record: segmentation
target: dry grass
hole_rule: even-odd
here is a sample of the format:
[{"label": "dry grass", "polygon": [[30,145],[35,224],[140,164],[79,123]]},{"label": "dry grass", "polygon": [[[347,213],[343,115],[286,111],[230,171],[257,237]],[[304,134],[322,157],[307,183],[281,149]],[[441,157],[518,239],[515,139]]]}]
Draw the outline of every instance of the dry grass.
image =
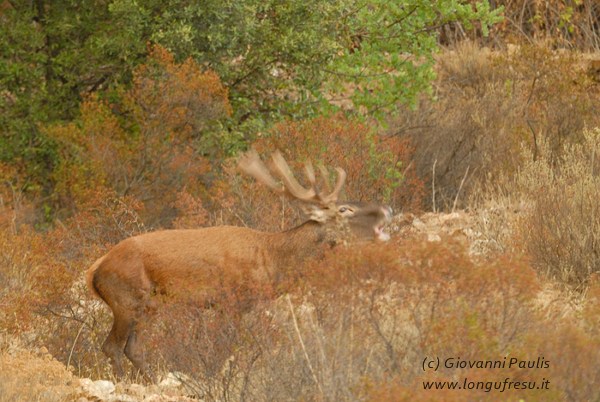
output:
[{"label": "dry grass", "polygon": [[590,77],[581,54],[549,50],[543,43],[493,51],[465,41],[443,51],[438,56],[437,64],[438,78],[435,84],[435,100],[423,99],[417,111],[406,110],[390,120],[390,135],[410,138],[415,150],[413,158],[419,177],[428,178],[429,206],[435,210],[449,210],[468,206],[467,200],[484,184],[493,183],[500,177],[515,175],[523,162],[521,150],[523,145],[537,154],[542,137],[549,143],[551,152],[558,157],[564,145],[581,142],[583,128],[600,125],[600,103],[598,96],[599,83]]},{"label": "dry grass", "polygon": [[600,262],[600,216],[597,197],[600,192],[600,179],[598,175],[600,150],[600,129],[585,131],[582,144],[566,145],[560,158],[555,159],[548,149],[542,147],[536,160],[532,160],[524,166],[516,181],[522,190],[532,201],[532,207],[521,223],[526,250],[532,257],[534,263],[539,270],[564,283],[582,289],[587,284],[592,274],[599,272]]},{"label": "dry grass", "polygon": [[63,365],[55,359],[43,347],[36,352],[28,351],[16,341],[0,334],[0,401],[36,401],[45,402],[72,401],[76,400],[76,388],[79,382]]},{"label": "dry grass", "polygon": [[555,151],[544,138],[540,139],[535,155],[529,149],[521,153],[525,162],[517,174],[510,178],[505,177],[494,186],[482,187],[484,194],[472,199],[473,204],[479,207],[479,230],[487,236],[497,251],[520,253],[526,253],[537,270],[548,278],[576,290],[585,291],[592,275],[598,272],[600,220],[598,216],[597,195],[600,190],[600,182],[598,176],[598,157],[600,150],[600,129],[583,131],[581,144],[567,144]]}]

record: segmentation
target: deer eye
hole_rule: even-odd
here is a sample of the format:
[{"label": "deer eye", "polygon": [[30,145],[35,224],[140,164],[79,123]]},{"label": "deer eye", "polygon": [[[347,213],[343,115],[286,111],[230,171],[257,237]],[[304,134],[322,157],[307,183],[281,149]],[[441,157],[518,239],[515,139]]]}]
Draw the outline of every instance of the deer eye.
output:
[{"label": "deer eye", "polygon": [[343,215],[345,216],[349,216],[353,215],[354,211],[353,208],[352,208],[348,206],[341,206],[338,208],[338,212]]}]

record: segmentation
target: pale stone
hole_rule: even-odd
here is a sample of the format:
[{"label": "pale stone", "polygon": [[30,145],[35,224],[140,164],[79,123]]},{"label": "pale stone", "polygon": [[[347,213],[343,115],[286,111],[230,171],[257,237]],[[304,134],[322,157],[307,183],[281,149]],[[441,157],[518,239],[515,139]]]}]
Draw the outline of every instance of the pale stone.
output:
[{"label": "pale stone", "polygon": [[92,381],[92,380],[86,378],[80,380],[80,384],[82,389],[88,394],[92,396],[100,399],[105,400],[109,399],[111,394],[115,392],[115,385],[111,381],[103,380]]},{"label": "pale stone", "polygon": [[438,234],[434,233],[428,233],[427,236],[427,241],[430,242],[439,242],[441,241],[441,237]]}]

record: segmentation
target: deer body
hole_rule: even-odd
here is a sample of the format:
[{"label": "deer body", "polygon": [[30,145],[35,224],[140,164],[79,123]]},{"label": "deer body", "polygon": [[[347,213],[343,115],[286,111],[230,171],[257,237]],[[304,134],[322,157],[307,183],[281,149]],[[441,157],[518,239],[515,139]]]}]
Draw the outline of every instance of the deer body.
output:
[{"label": "deer body", "polygon": [[[387,240],[387,236],[382,230],[383,224],[390,218],[391,209],[377,205],[337,204],[336,199],[340,183],[326,202],[319,202],[320,206],[313,209],[310,220],[293,229],[278,233],[268,233],[242,227],[221,226],[190,230],[167,230],[148,233],[125,239],[114,247],[89,268],[86,276],[88,286],[92,293],[104,300],[113,312],[114,319],[112,328],[103,346],[103,350],[110,359],[118,376],[123,375],[122,358],[124,354],[135,367],[152,378],[137,341],[137,324],[145,320],[150,310],[157,308],[156,296],[166,296],[168,300],[182,296],[209,305],[222,289],[224,276],[258,284],[276,285],[290,270],[294,270],[308,259],[320,255],[323,246],[332,246],[340,241],[340,221],[353,238]],[[257,157],[242,166],[242,170],[273,188],[273,180],[262,170],[257,172],[255,163],[259,163]],[[286,183],[286,190],[296,185],[287,176],[282,178]],[[292,188],[294,198],[303,199],[297,188]],[[316,194],[310,193],[304,200],[313,200]]]},{"label": "deer body", "polygon": [[194,291],[198,295],[204,292],[208,298],[212,290],[218,287],[219,274],[226,266],[229,271],[237,269],[239,274],[249,275],[249,280],[258,281],[276,281],[283,267],[300,263],[316,254],[319,244],[326,236],[319,227],[310,221],[292,230],[279,233],[266,233],[243,227],[223,226],[191,230],[169,230],[153,232],[129,238],[116,245],[109,253],[99,259],[88,271],[88,287],[99,297],[112,292],[114,286],[129,286],[141,295],[149,297],[153,294],[170,294],[181,293],[182,286]]}]

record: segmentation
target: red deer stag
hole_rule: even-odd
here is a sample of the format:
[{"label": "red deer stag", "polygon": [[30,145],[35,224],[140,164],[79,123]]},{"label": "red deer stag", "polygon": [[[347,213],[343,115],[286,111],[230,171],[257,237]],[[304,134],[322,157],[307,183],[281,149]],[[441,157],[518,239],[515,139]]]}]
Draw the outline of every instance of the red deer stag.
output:
[{"label": "red deer stag", "polygon": [[[272,170],[282,183],[277,182],[253,150],[240,158],[238,168],[276,192],[285,194],[306,204],[310,219],[298,227],[279,233],[266,233],[243,227],[221,226],[189,230],[168,230],[146,233],[123,240],[92,265],[87,272],[87,283],[91,292],[103,300],[111,308],[114,318],[112,328],[103,346],[103,351],[109,358],[117,375],[123,376],[122,358],[124,354],[135,367],[150,378],[155,379],[146,363],[136,338],[137,324],[145,320],[150,306],[156,307],[156,302],[151,299],[157,295],[170,295],[179,292],[191,292],[208,302],[219,290],[219,274],[228,269],[234,275],[247,275],[251,281],[278,281],[287,268],[292,269],[319,253],[319,245],[326,244],[335,245],[343,238],[388,240],[389,236],[382,230],[384,225],[391,217],[390,207],[357,203],[338,203],[337,199],[346,178],[345,171],[337,167],[337,181],[333,190],[327,195],[317,189],[314,171],[310,163],[304,167],[311,187],[306,189],[297,182],[280,152],[274,153]],[[325,177],[325,169],[320,171]]]}]

